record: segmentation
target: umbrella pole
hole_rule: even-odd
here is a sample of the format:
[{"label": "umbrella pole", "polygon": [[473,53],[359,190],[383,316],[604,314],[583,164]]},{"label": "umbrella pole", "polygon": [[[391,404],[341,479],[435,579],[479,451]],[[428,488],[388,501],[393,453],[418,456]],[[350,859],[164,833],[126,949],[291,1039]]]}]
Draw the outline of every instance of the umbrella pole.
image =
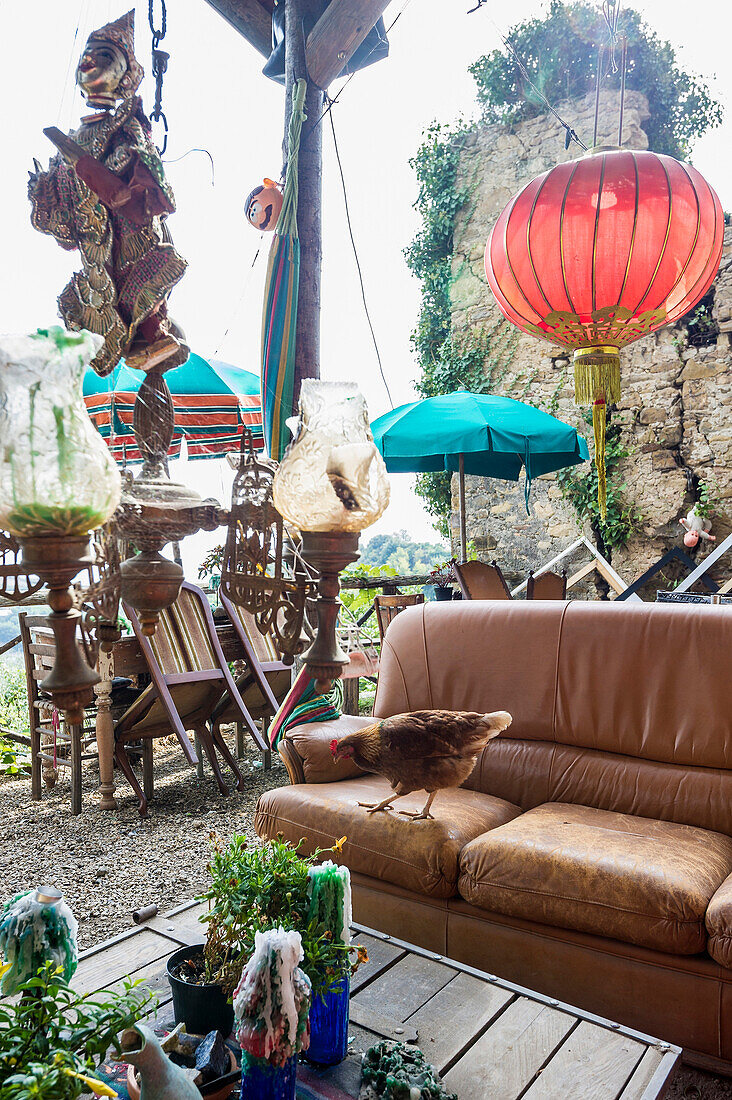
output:
[{"label": "umbrella pole", "polygon": [[459,454],[459,506],[460,528],[460,559],[462,564],[467,561],[466,517],[465,498],[465,483],[464,460],[464,453]]}]

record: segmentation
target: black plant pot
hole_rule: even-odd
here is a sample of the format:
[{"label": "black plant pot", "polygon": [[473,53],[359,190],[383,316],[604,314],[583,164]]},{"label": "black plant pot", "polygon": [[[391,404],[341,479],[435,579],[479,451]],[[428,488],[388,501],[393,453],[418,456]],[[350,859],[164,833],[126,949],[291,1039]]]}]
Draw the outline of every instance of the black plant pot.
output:
[{"label": "black plant pot", "polygon": [[453,599],[453,590],[451,586],[434,585],[435,600],[440,601],[449,601]]},{"label": "black plant pot", "polygon": [[184,1022],[187,1033],[204,1035],[213,1030],[219,1030],[226,1038],[230,1035],[234,1022],[234,1011],[220,985],[197,985],[185,982],[174,976],[173,972],[183,962],[203,953],[204,944],[179,947],[167,960],[167,973],[171,988],[175,1022]]}]

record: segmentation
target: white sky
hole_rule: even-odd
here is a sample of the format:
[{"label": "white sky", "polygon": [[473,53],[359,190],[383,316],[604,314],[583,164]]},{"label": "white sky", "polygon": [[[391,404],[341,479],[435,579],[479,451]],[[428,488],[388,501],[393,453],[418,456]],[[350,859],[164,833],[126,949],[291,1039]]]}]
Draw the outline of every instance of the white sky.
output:
[{"label": "white sky", "polygon": [[[213,188],[209,159],[198,152],[166,167],[179,207],[169,224],[177,247],[190,263],[189,271],[171,297],[171,310],[199,354],[219,357],[258,373],[262,286],[270,237],[262,240],[243,218],[243,198],[266,175],[277,179],[280,171],[284,89],[261,76],[261,57],[203,0],[168,0],[168,34],[162,45],[171,55],[162,102],[171,127],[167,157],[177,158],[193,147],[207,147],[216,163]],[[391,56],[354,76],[333,111],[369,306],[395,405],[413,399],[412,380],[417,372],[408,340],[419,310],[419,289],[401,254],[418,229],[415,176],[407,163],[418,147],[423,129],[434,119],[447,122],[474,114],[474,83],[466,69],[473,60],[500,45],[499,31],[546,8],[536,0],[490,3],[468,16],[476,0],[405,0],[393,0],[386,12],[387,25],[403,10],[390,36]],[[35,156],[45,165],[53,150],[41,131],[45,126],[74,127],[85,108],[74,86],[74,65],[89,32],[127,10],[123,0],[0,0],[0,100],[3,104],[3,170],[0,179],[0,331],[26,331],[56,321],[56,298],[79,259],[30,227],[25,179]],[[363,310],[327,118],[324,135],[322,375],[356,380],[366,396],[372,418],[389,409]],[[732,14],[728,0],[648,0],[634,5],[653,29],[676,48],[679,63],[706,78],[729,112],[732,102],[729,48]],[[725,209],[732,209],[732,117],[697,144],[693,161],[719,193]],[[392,503],[380,523],[364,535],[407,527],[417,539],[436,537],[405,475],[392,476]],[[202,492],[226,500],[231,476],[221,462],[188,463],[183,477]],[[147,72],[142,92],[147,111],[153,106],[147,2],[136,3],[137,55]],[[198,559],[208,538],[197,540],[186,557]]]}]

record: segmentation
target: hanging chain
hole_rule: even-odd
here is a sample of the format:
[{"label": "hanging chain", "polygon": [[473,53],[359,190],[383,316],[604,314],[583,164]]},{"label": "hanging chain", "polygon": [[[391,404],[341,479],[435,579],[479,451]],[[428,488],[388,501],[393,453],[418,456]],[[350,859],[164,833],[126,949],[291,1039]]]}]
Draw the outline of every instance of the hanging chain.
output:
[{"label": "hanging chain", "polygon": [[162,123],[164,133],[162,147],[158,147],[161,158],[166,151],[168,138],[168,124],[166,116],[162,109],[163,82],[170,55],[158,47],[166,34],[167,28],[167,19],[166,0],[160,0],[161,12],[161,21],[160,30],[156,29],[154,14],[154,0],[148,0],[148,8],[149,24],[152,36],[152,73],[155,80],[155,92],[154,107],[150,117],[150,121],[158,121]]}]

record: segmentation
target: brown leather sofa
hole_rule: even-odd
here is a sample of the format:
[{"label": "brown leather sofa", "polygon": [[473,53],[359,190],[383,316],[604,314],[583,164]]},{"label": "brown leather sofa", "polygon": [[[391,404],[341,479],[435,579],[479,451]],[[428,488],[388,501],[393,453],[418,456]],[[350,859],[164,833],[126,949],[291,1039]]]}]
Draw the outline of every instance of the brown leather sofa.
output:
[{"label": "brown leather sofa", "polygon": [[[344,716],[336,722],[295,728],[280,749],[294,785],[264,793],[257,806],[257,833],[324,847],[346,834],[343,859],[353,873],[355,918],[360,922],[680,1045],[697,1064],[732,1063],[732,614],[722,607],[477,601],[426,605],[405,611],[391,623],[384,643],[375,711],[377,717],[426,708],[512,712],[514,725],[485,749],[465,787],[438,793],[432,808],[436,820],[412,822],[392,812],[369,815],[356,802],[373,802],[387,795],[386,780],[360,772],[351,760],[332,762],[329,741],[368,720]],[[422,808],[423,793],[398,801],[395,808]]]}]

